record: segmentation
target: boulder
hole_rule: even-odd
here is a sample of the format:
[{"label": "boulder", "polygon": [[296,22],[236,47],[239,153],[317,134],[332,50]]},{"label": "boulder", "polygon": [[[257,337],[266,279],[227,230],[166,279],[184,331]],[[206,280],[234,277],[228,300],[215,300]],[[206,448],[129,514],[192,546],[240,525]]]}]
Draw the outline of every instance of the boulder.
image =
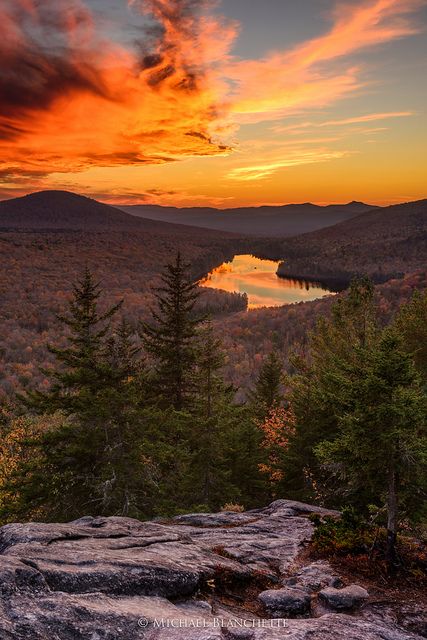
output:
[{"label": "boulder", "polygon": [[264,606],[269,616],[273,618],[281,618],[294,617],[305,614],[309,611],[311,599],[307,593],[301,590],[292,588],[284,588],[276,590],[267,590],[259,594],[258,598]]},{"label": "boulder", "polygon": [[328,562],[324,561],[317,561],[303,567],[292,576],[284,579],[283,584],[286,586],[290,586],[304,590],[311,594],[319,591],[323,588],[330,586],[335,587],[339,587],[343,586],[341,580],[332,569]]},{"label": "boulder", "polygon": [[345,610],[350,610],[358,608],[364,604],[369,599],[369,594],[366,589],[358,585],[353,584],[343,588],[339,589],[332,587],[327,587],[319,592],[319,598],[331,608],[338,611]]}]

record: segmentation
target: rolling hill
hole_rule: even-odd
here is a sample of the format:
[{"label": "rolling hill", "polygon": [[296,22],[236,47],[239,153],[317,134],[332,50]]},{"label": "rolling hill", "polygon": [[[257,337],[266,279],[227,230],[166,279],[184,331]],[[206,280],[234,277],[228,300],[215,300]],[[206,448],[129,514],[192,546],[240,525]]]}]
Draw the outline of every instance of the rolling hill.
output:
[{"label": "rolling hill", "polygon": [[140,227],[141,223],[122,211],[88,198],[67,191],[41,191],[21,197],[0,202],[0,227],[16,229],[72,229],[85,230],[136,229]]},{"label": "rolling hill", "polygon": [[187,208],[165,207],[153,205],[139,205],[119,206],[122,210],[135,216],[165,222],[182,224],[254,236],[276,236],[287,237],[323,228],[349,219],[372,209],[371,205],[358,202],[353,202],[342,205],[317,206],[312,203],[225,209],[203,208]]},{"label": "rolling hill", "polygon": [[[43,376],[37,365],[50,366],[52,358],[45,346],[47,342],[58,344],[62,337],[54,318],[64,310],[72,285],[81,274],[85,266],[89,267],[104,288],[103,303],[108,306],[125,298],[124,314],[134,328],[146,318],[153,301],[152,287],[158,286],[160,271],[180,249],[191,264],[193,275],[198,277],[239,253],[253,253],[261,257],[286,260],[281,269],[284,275],[300,276],[315,280],[337,277],[347,278],[356,272],[367,272],[379,280],[425,268],[427,249],[427,200],[363,213],[334,226],[292,238],[264,237],[245,238],[218,231],[141,219],[90,199],[65,192],[42,192],[0,203],[0,272],[7,275],[1,285],[0,341],[0,399],[25,385],[38,386],[43,385]],[[276,335],[283,336],[286,349],[303,338],[305,332],[326,309],[328,300],[279,308],[238,313],[226,320],[227,315],[247,308],[239,293],[202,289],[201,310],[215,315],[219,334],[224,338],[226,350],[229,355],[228,373],[230,381],[237,385],[250,380],[255,362],[260,363],[263,355],[271,350]],[[410,280],[406,279],[388,294],[386,306],[410,295]]]},{"label": "rolling hill", "polygon": [[[136,217],[117,208],[71,192],[49,190],[33,193],[22,197],[6,200],[0,202],[0,230],[68,230],[91,231],[140,231],[163,235],[185,235],[192,234],[195,230],[182,225],[144,219]],[[219,235],[212,230],[211,234]]]},{"label": "rolling hill", "polygon": [[361,213],[351,219],[314,233],[305,235],[304,240],[311,238],[330,240],[337,238],[344,239],[355,242],[368,239],[402,238],[413,234],[427,232],[427,199],[394,205]]},{"label": "rolling hill", "polygon": [[405,274],[425,267],[425,257],[427,253],[427,199],[418,201],[394,205],[362,214],[334,226],[286,240],[276,250],[289,258],[278,268],[281,275],[297,274],[301,276],[324,276],[347,277],[357,273],[367,273],[379,281]]},{"label": "rolling hill", "polygon": [[33,193],[22,197],[0,201],[0,230],[42,230],[123,231],[143,231],[161,234],[186,234],[203,229],[203,234],[236,234],[250,236],[287,237],[323,228],[352,218],[371,209],[370,205],[354,202],[344,205],[331,205],[323,207],[311,204],[285,205],[281,207],[260,207],[220,210],[212,208],[194,208],[182,209],[149,205],[136,205],[125,207],[115,207],[72,192],[51,190]]}]

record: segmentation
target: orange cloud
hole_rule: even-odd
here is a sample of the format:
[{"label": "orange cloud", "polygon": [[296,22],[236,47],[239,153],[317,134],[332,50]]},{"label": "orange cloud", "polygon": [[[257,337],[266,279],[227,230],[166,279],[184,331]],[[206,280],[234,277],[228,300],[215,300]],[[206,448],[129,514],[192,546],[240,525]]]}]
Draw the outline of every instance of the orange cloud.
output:
[{"label": "orange cloud", "polygon": [[228,173],[228,178],[233,180],[248,181],[258,180],[266,178],[272,175],[281,169],[286,168],[322,162],[341,158],[348,154],[344,151],[329,151],[322,149],[315,149],[308,151],[299,151],[283,154],[281,157],[274,161],[261,164],[234,168]]},{"label": "orange cloud", "polygon": [[[92,14],[82,0],[2,0],[0,7],[2,30],[0,52],[0,174],[11,189],[18,188],[23,176],[40,183],[47,174],[79,172],[91,167],[167,163],[183,158],[227,155],[231,152],[229,140],[238,124],[271,120],[312,107],[328,105],[364,87],[361,69],[346,59],[356,51],[415,33],[419,29],[409,20],[409,14],[422,4],[424,0],[372,0],[365,2],[339,4],[333,16],[333,24],[327,33],[287,51],[274,52],[260,60],[239,60],[230,53],[240,26],[211,11],[215,3],[208,0],[130,0],[131,10],[143,12],[156,28],[149,30],[133,50],[99,36]],[[272,161],[258,162],[252,167],[235,168],[229,175],[237,180],[252,180],[270,175],[279,168],[336,158],[338,153],[322,149]]]},{"label": "orange cloud", "polygon": [[[42,3],[31,0],[4,0],[0,12],[6,35],[0,42],[1,79],[0,136],[0,156],[7,159],[0,166],[4,170],[29,174],[43,167],[45,173],[78,171],[91,166],[111,166],[116,164],[163,163],[182,157],[224,154],[228,148],[215,139],[215,127],[223,108],[219,99],[223,85],[208,72],[228,46],[235,34],[235,26],[204,14],[204,3],[190,0],[150,0],[141,5],[162,27],[157,38],[148,38],[141,51],[129,51],[110,42],[100,42],[95,33],[91,14],[79,0],[46,0]],[[220,40],[223,48],[213,45]]]},{"label": "orange cloud", "polygon": [[324,127],[325,126],[340,126],[350,124],[357,124],[387,119],[392,118],[396,118],[413,116],[415,114],[409,110],[404,112],[377,113],[337,120],[330,120],[319,124],[318,126]]}]

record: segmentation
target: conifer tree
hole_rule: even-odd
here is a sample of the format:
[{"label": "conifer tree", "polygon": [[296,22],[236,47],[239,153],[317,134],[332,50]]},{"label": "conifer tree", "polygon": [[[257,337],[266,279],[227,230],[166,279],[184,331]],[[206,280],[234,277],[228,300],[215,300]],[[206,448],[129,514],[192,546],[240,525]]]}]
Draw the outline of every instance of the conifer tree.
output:
[{"label": "conifer tree", "polygon": [[355,493],[369,491],[371,499],[379,504],[384,496],[387,512],[387,559],[391,568],[397,562],[395,547],[399,522],[399,507],[409,519],[419,507],[416,503],[422,503],[426,498],[427,427],[426,398],[421,389],[419,377],[410,356],[404,351],[402,337],[394,330],[386,329],[378,343],[357,349],[361,351],[361,358],[347,367],[347,379],[344,383],[344,392],[348,398],[346,411],[338,416],[339,429],[336,437],[317,446],[316,453],[326,466],[326,471],[339,477],[340,483],[340,493],[348,498]]},{"label": "conifer tree", "polygon": [[254,421],[252,412],[244,405],[237,404],[235,400],[236,389],[224,382],[222,371],[225,360],[221,342],[215,335],[213,325],[208,321],[201,330],[197,360],[197,392],[189,418],[189,439],[191,455],[188,476],[189,494],[191,498],[190,507],[205,508],[215,510],[228,503],[239,502],[249,507],[264,504],[267,493],[266,482],[260,470],[262,455],[260,449],[261,433]]},{"label": "conifer tree", "polygon": [[25,404],[38,414],[53,414],[57,415],[56,428],[47,430],[27,443],[34,448],[34,457],[29,459],[12,480],[20,497],[18,507],[24,512],[29,506],[36,507],[48,517],[59,519],[77,517],[85,512],[108,514],[140,514],[138,503],[144,495],[143,431],[139,413],[143,400],[143,375],[138,356],[138,348],[132,344],[130,326],[124,321],[113,334],[110,322],[121,306],[117,304],[105,312],[100,312],[98,306],[101,291],[87,268],[84,275],[74,287],[68,313],[58,318],[69,330],[66,347],[49,347],[50,352],[56,356],[58,367],[45,373],[53,382],[47,392],[35,391],[23,398]]},{"label": "conifer tree", "polygon": [[193,496],[197,503],[213,508],[218,508],[223,503],[235,498],[237,491],[236,487],[231,487],[229,480],[230,474],[227,457],[229,444],[228,439],[228,431],[233,428],[234,409],[233,402],[234,389],[224,383],[221,373],[224,362],[224,356],[219,339],[215,337],[211,323],[209,320],[203,328],[200,335],[200,345],[197,357],[197,392],[192,413],[192,459],[190,471]]},{"label": "conifer tree", "polygon": [[312,500],[319,499],[321,493],[327,492],[332,501],[336,494],[333,478],[325,478],[314,451],[316,445],[324,440],[335,436],[338,431],[338,417],[349,408],[349,399],[345,391],[349,367],[356,369],[362,365],[363,356],[361,349],[369,346],[378,340],[379,332],[374,301],[374,292],[372,282],[366,278],[360,278],[353,281],[347,294],[338,300],[333,306],[331,319],[321,318],[309,336],[307,356],[295,355],[291,361],[297,373],[291,379],[290,403],[296,420],[294,437],[290,441],[289,449],[286,455],[286,472],[284,476],[282,491],[293,496],[297,499]]},{"label": "conifer tree", "polygon": [[261,419],[266,416],[273,407],[281,405],[283,394],[282,390],[283,380],[283,366],[279,357],[275,351],[271,351],[266,357],[263,362],[260,370],[253,390],[249,392],[248,396],[249,400],[252,405],[257,416]]},{"label": "conifer tree", "polygon": [[422,293],[416,289],[410,302],[401,306],[395,320],[395,325],[403,339],[403,344],[406,351],[412,354],[416,367],[422,378],[424,385],[427,385],[427,292]]},{"label": "conifer tree", "polygon": [[114,370],[106,360],[107,344],[106,337],[110,329],[110,321],[122,305],[122,301],[102,314],[97,308],[101,291],[87,267],[82,277],[73,288],[73,298],[70,303],[68,314],[58,316],[60,323],[68,328],[67,346],[63,348],[48,345],[48,350],[55,356],[58,366],[52,370],[44,370],[45,375],[53,382],[47,392],[36,391],[28,394],[24,401],[27,405],[38,413],[52,413],[60,409],[66,415],[76,414],[80,416],[92,413],[96,407],[95,399],[99,394],[114,378]]},{"label": "conifer tree", "polygon": [[197,355],[197,330],[203,319],[195,314],[195,305],[198,298],[197,284],[193,281],[189,274],[190,265],[183,260],[179,252],[174,262],[167,265],[161,277],[162,285],[154,290],[158,309],[152,312],[154,322],[142,324],[142,339],[145,350],[155,363],[151,382],[153,390],[163,406],[172,406],[178,411],[185,409],[190,405],[196,389],[195,378]]}]

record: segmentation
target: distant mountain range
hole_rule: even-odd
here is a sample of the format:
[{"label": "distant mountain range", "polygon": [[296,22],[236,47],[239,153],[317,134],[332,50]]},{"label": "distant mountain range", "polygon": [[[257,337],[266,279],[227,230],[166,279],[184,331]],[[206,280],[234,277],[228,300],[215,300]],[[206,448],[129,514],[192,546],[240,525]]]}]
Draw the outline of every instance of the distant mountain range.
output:
[{"label": "distant mountain range", "polygon": [[[182,225],[167,223],[136,217],[117,208],[71,192],[50,190],[33,193],[22,197],[6,200],[0,202],[0,230],[64,230],[103,231],[142,231],[156,234],[177,235],[188,234],[192,230]],[[207,235],[212,234],[217,236],[218,232],[206,231]]]},{"label": "distant mountain range", "polygon": [[0,202],[0,229],[59,229],[97,231],[114,231],[137,230],[169,234],[173,233],[184,234],[189,232],[188,226],[204,229],[207,234],[214,231],[253,236],[286,237],[320,229],[350,219],[373,208],[369,205],[357,202],[341,205],[318,206],[309,203],[274,207],[266,206],[220,210],[212,208],[186,208],[164,207],[152,205],[138,205],[114,207],[71,192],[51,190],[38,192],[21,197]]},{"label": "distant mountain range", "polygon": [[346,221],[322,230],[315,234],[306,234],[305,239],[312,237],[321,238],[325,241],[330,241],[334,239],[346,240],[356,243],[361,240],[365,240],[367,235],[374,240],[380,236],[384,238],[400,238],[415,234],[425,234],[427,230],[427,199],[398,204],[362,213]]},{"label": "distant mountain range", "polygon": [[176,223],[248,235],[261,236],[276,236],[287,237],[320,229],[347,220],[377,207],[360,202],[351,202],[347,204],[320,206],[309,203],[301,204],[291,204],[280,206],[268,206],[222,209],[196,207],[192,208],[181,208],[152,205],[140,205],[118,206],[121,210],[141,218],[172,223]]},{"label": "distant mountain range", "polygon": [[427,229],[427,200],[379,208],[357,202],[340,205],[319,206],[311,204],[286,205],[279,207],[260,207],[220,210],[209,208],[181,209],[148,205],[136,205],[123,208],[114,207],[80,195],[65,191],[42,191],[29,195],[0,202],[0,230],[60,230],[148,232],[155,235],[179,236],[185,238],[192,234],[202,235],[207,238],[246,236],[257,236],[263,242],[262,237],[274,239],[280,248],[283,244],[284,255],[293,254],[297,258],[315,256],[316,260],[327,255],[334,261],[345,251],[348,256],[359,254],[362,249],[367,259],[367,246],[372,248],[372,259],[378,255],[379,243],[384,251],[389,243],[424,243]]}]

